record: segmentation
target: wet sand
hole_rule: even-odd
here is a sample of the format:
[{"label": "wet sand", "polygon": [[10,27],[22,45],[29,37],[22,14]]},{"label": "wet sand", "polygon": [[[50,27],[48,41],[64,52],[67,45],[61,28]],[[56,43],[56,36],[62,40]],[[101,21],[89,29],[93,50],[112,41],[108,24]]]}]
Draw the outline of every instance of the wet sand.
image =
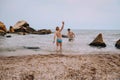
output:
[{"label": "wet sand", "polygon": [[120,54],[115,54],[115,53],[113,54],[90,54],[72,55],[52,54],[44,55],[39,55],[41,54],[36,55],[20,56],[1,57],[0,58],[0,80],[120,80]]}]

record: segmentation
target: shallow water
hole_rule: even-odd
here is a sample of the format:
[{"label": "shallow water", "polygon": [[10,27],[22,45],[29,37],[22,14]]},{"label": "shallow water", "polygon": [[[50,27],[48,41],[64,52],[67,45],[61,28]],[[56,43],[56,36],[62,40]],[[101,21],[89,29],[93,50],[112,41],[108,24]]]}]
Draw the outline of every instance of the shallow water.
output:
[{"label": "shallow water", "polygon": [[[76,35],[76,37],[74,41],[69,43],[67,38],[63,38],[63,48],[62,53],[67,54],[80,54],[97,53],[101,52],[100,53],[104,52],[109,53],[120,53],[120,50],[115,48],[114,46],[117,40],[120,39],[120,30],[100,30],[73,30]],[[57,52],[56,51],[56,46],[57,45],[53,44],[53,38],[54,34],[46,35],[36,35],[32,34],[24,35],[10,34],[6,34],[13,36],[10,38],[8,38],[0,36],[0,56],[12,56],[21,55],[38,54],[50,54],[59,53]],[[100,33],[104,34],[103,35],[104,42],[105,42],[107,46],[106,48],[102,48],[90,47],[88,44],[94,40],[94,38]],[[24,47],[38,47],[41,49],[28,49]],[[65,30],[61,33],[66,34],[67,34],[67,31]]]}]

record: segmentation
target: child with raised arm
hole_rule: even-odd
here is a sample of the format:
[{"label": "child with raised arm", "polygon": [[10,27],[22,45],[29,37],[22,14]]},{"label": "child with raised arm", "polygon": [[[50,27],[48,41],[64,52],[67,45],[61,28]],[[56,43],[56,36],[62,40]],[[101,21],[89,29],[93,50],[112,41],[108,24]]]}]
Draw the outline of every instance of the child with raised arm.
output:
[{"label": "child with raised arm", "polygon": [[61,31],[63,30],[64,26],[64,22],[62,22],[62,25],[61,30],[57,25],[56,30],[56,31],[54,35],[54,41],[53,41],[54,43],[56,40],[57,51],[60,46],[60,52],[62,49],[62,36]]}]

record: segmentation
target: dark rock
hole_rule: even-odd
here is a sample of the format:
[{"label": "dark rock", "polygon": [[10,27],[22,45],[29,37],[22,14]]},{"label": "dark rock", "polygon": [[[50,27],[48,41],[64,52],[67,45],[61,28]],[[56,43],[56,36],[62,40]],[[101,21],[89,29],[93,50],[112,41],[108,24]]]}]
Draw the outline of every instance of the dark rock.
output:
[{"label": "dark rock", "polygon": [[51,34],[53,32],[51,30],[43,29],[33,32],[33,34]]},{"label": "dark rock", "polygon": [[37,30],[34,30],[36,29],[31,28],[27,22],[23,20],[22,21],[18,21],[13,27],[15,32],[21,32],[32,33]]},{"label": "dark rock", "polygon": [[26,76],[25,80],[34,80],[34,76],[33,75],[30,75]]},{"label": "dark rock", "polygon": [[25,74],[21,74],[20,80],[34,80],[34,75],[32,74],[33,75]]},{"label": "dark rock", "polygon": [[13,37],[10,35],[5,36],[8,38]]},{"label": "dark rock", "polygon": [[30,49],[41,49],[38,47],[25,47],[23,48]]},{"label": "dark rock", "polygon": [[101,32],[95,39],[96,40],[94,40],[88,45],[92,46],[101,47],[106,47],[106,45],[103,40]]},{"label": "dark rock", "polygon": [[120,49],[120,39],[116,42],[115,47],[119,49]]},{"label": "dark rock", "polygon": [[25,35],[29,33],[25,32],[17,32],[17,34],[21,35]]},{"label": "dark rock", "polygon": [[66,35],[62,35],[63,38],[68,38],[68,36]]}]

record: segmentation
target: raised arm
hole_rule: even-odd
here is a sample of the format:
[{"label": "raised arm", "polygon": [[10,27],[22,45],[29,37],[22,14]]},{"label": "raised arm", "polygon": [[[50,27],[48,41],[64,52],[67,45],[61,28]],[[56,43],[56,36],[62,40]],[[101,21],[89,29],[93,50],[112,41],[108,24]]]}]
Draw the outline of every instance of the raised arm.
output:
[{"label": "raised arm", "polygon": [[64,21],[62,22],[62,26],[60,30],[61,31],[62,31],[64,27]]}]

